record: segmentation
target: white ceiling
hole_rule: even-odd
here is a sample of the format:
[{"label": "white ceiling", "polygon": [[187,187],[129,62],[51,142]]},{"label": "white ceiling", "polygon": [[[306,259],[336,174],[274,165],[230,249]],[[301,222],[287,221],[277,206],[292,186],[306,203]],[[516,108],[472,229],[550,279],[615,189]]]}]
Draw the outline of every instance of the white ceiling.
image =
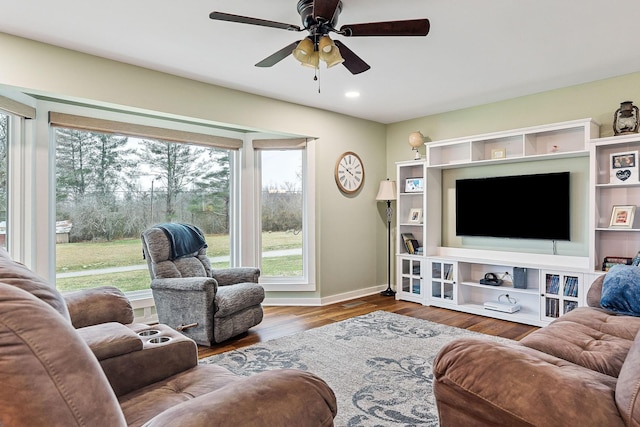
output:
[{"label": "white ceiling", "polygon": [[[353,76],[343,66],[320,70],[320,94],[311,69],[303,67],[291,56],[271,68],[256,68],[254,64],[306,34],[250,25],[209,20],[209,12],[219,11],[302,26],[294,0],[171,0],[112,0],[99,2],[83,0],[0,0],[0,31],[205,82],[385,123],[390,123],[619,75],[640,71],[638,33],[640,1],[624,0],[345,0],[337,27],[353,23],[422,18],[430,19],[432,32],[426,37],[370,37],[350,38],[334,35],[371,66],[370,71]],[[362,95],[356,99],[345,99],[344,92],[358,90]]]}]

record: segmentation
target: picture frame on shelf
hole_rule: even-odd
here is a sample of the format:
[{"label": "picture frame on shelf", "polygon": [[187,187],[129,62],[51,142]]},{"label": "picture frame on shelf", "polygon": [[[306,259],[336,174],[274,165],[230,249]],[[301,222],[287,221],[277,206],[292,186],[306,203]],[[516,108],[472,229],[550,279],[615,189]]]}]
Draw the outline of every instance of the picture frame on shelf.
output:
[{"label": "picture frame on shelf", "polygon": [[491,159],[502,159],[506,158],[506,148],[495,148],[491,149]]},{"label": "picture frame on shelf", "polygon": [[633,226],[634,217],[636,206],[634,205],[613,205],[609,228],[632,228]]},{"label": "picture frame on shelf", "polygon": [[610,154],[610,183],[624,183],[637,182],[639,181],[638,166],[638,151],[629,151],[627,152],[623,152]]},{"label": "picture frame on shelf", "polygon": [[423,213],[421,208],[412,208],[409,213],[408,222],[418,224],[422,223],[423,218]]},{"label": "picture frame on shelf", "polygon": [[411,178],[407,178],[405,182],[405,192],[410,193],[424,192],[424,178],[418,177],[415,177]]}]

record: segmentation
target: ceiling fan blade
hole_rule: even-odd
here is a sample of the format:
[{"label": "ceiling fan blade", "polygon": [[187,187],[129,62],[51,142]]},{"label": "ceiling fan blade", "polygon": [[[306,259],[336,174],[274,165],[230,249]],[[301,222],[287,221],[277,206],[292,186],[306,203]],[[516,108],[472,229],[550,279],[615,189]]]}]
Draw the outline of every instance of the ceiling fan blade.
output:
[{"label": "ceiling fan blade", "polygon": [[220,12],[216,12],[214,11],[209,14],[210,19],[231,22],[256,25],[293,31],[303,31],[300,27],[295,25],[260,19],[236,15]]},{"label": "ceiling fan blade", "polygon": [[335,45],[337,46],[339,50],[341,55],[345,61],[342,64],[353,74],[359,74],[366,71],[370,69],[370,66],[359,57],[339,40],[334,40]]},{"label": "ceiling fan blade", "polygon": [[296,41],[285,47],[254,65],[257,67],[270,67],[274,65],[284,59],[288,56],[292,54],[293,51],[296,47],[300,41]]},{"label": "ceiling fan blade", "polygon": [[372,36],[425,36],[429,33],[430,27],[430,23],[428,19],[418,19],[416,20],[393,21],[369,23],[345,25],[341,27],[339,33],[347,37]]},{"label": "ceiling fan blade", "polygon": [[314,0],[313,5],[313,16],[317,21],[320,17],[325,21],[329,22],[332,21],[340,0]]}]

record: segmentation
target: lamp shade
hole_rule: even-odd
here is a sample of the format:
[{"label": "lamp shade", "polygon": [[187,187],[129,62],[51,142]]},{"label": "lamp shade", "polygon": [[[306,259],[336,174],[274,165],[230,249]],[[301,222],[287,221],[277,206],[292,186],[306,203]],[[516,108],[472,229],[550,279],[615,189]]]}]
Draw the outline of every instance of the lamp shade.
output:
[{"label": "lamp shade", "polygon": [[375,199],[379,201],[396,200],[397,197],[396,194],[396,181],[391,181],[388,179],[380,182],[380,185],[378,193]]}]

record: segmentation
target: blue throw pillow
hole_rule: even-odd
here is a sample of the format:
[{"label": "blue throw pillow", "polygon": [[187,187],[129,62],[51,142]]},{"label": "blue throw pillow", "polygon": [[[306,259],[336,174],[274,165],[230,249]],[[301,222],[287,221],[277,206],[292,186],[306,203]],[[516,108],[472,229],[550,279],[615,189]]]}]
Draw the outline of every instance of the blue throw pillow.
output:
[{"label": "blue throw pillow", "polygon": [[602,287],[601,306],[606,309],[622,314],[634,316],[640,316],[640,267],[629,265],[615,265],[606,273]]}]

